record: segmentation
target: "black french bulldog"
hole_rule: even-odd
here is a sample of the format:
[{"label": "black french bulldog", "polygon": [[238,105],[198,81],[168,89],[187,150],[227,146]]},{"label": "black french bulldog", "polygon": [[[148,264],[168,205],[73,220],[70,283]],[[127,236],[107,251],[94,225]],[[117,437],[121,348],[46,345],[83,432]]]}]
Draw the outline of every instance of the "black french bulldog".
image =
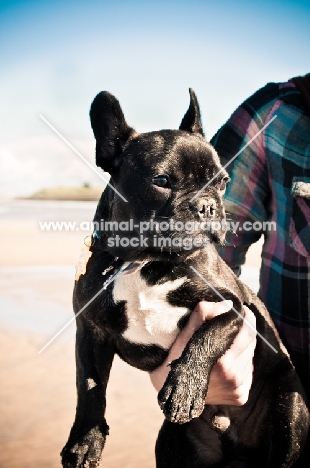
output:
[{"label": "black french bulldog", "polygon": [[[99,467],[103,447],[109,429],[104,417],[106,402],[105,393],[115,352],[130,365],[150,372],[163,362],[171,345],[197,303],[203,299],[210,301],[233,300],[233,309],[205,323],[194,334],[180,358],[172,362],[170,373],[157,398],[166,418],[160,430],[156,446],[156,466],[174,468],[224,467],[233,460],[245,459],[252,468],[289,468],[298,459],[306,439],[309,425],[309,415],[302,387],[287,353],[264,306],[252,291],[239,280],[217,254],[214,243],[223,241],[225,234],[225,215],[222,198],[228,178],[215,151],[204,138],[198,103],[194,92],[190,89],[190,106],[181,123],[179,130],[165,130],[139,134],[127,125],[118,101],[109,92],[100,92],[93,101],[90,112],[91,122],[96,140],[96,164],[111,175],[111,179],[98,204],[95,219],[98,225],[94,235],[86,270],[81,272],[74,289],[74,309],[77,316],[76,352],[78,401],[75,420],[67,443],[62,451],[63,467]],[[228,350],[241,327],[244,313],[241,304],[245,304],[255,313],[258,333],[265,339],[258,338],[254,361],[254,377],[248,401],[244,406],[205,406],[210,373],[217,360]],[[208,187],[196,194],[208,182]],[[193,228],[189,237],[189,226]]]}]

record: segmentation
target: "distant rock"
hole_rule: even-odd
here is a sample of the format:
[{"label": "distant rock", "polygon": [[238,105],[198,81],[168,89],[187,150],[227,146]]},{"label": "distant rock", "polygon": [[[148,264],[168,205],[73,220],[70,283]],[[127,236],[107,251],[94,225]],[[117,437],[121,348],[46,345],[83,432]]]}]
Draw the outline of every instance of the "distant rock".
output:
[{"label": "distant rock", "polygon": [[47,188],[36,192],[32,195],[25,198],[35,200],[60,200],[65,201],[69,200],[78,201],[98,201],[104,188],[100,187],[93,187],[86,184],[82,187],[61,187]]}]

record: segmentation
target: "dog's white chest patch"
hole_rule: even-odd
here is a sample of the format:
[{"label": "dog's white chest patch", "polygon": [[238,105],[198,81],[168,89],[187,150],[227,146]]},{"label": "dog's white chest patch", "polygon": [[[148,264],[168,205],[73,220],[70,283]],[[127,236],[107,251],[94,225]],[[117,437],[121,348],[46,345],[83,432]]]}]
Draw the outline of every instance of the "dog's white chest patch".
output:
[{"label": "dog's white chest patch", "polygon": [[185,307],[177,307],[168,303],[167,298],[168,293],[180,287],[186,280],[186,278],[181,278],[161,284],[149,286],[141,276],[139,271],[127,275],[123,273],[117,277],[114,282],[113,295],[115,303],[122,301],[126,301],[126,313],[128,321],[128,327],[123,334],[124,338],[132,342],[142,344],[156,344],[168,349],[172,344],[179,332],[177,324],[181,317],[187,314],[190,310]]}]

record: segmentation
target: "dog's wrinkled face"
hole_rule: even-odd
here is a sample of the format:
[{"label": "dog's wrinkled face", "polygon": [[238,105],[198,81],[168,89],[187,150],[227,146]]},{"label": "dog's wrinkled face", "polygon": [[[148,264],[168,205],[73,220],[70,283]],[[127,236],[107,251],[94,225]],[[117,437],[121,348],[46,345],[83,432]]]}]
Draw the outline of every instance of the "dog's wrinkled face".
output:
[{"label": "dog's wrinkled face", "polygon": [[[96,105],[96,100],[102,93],[96,97],[91,110],[92,124],[97,141],[96,157],[97,165],[111,173],[113,185],[122,197],[109,188],[106,193],[104,219],[99,229],[104,247],[111,253],[124,259],[169,257],[176,254],[180,259],[197,249],[204,247],[209,241],[222,242],[226,232],[224,207],[222,198],[226,188],[227,174],[221,167],[218,156],[210,144],[206,142],[202,134],[198,104],[194,95],[191,91],[191,105],[183,120],[179,130],[164,130],[150,133],[138,134],[126,124],[123,115],[117,112],[117,100],[107,93],[108,100],[113,99],[114,109],[109,108],[106,101],[100,103],[101,113]],[[117,137],[112,138],[110,126],[120,130]],[[210,180],[209,185],[200,193],[198,193]],[[107,119],[106,112],[113,114]]]},{"label": "dog's wrinkled face", "polygon": [[[155,221],[156,232],[164,236],[168,234],[184,238],[190,235],[197,236],[204,234],[208,235],[215,240],[221,240],[223,233],[221,228],[211,231],[211,224],[219,223],[222,227],[222,222],[225,218],[222,200],[222,196],[226,186],[224,179],[226,175],[220,172],[221,167],[214,149],[200,137],[195,135],[189,135],[181,131],[162,131],[135,136],[125,151],[119,174],[115,182],[115,186],[129,202],[125,203],[118,195],[114,196],[114,202],[112,212],[113,219],[119,222],[132,218],[135,222]],[[199,190],[215,175],[215,178],[202,194],[193,199]],[[147,227],[145,223],[140,227],[147,233]],[[194,230],[190,228],[190,223],[195,223]],[[210,226],[209,231],[207,222]]]}]

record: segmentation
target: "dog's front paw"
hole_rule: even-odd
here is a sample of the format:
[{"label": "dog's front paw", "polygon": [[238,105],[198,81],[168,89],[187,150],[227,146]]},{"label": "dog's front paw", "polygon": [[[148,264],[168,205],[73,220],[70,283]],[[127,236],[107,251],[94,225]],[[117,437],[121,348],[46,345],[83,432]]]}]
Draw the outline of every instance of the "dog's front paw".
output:
[{"label": "dog's front paw", "polygon": [[72,442],[71,436],[61,453],[63,468],[97,468],[100,464],[101,456],[105,441],[105,436],[97,425],[91,429],[83,436],[79,439],[75,438]]},{"label": "dog's front paw", "polygon": [[204,378],[198,375],[193,367],[187,366],[175,360],[171,365],[171,370],[164,385],[158,395],[158,400],[160,407],[163,411],[165,416],[169,421],[181,424],[189,422],[192,418],[199,417],[203,410],[205,405],[205,398],[207,391],[207,385]]}]

